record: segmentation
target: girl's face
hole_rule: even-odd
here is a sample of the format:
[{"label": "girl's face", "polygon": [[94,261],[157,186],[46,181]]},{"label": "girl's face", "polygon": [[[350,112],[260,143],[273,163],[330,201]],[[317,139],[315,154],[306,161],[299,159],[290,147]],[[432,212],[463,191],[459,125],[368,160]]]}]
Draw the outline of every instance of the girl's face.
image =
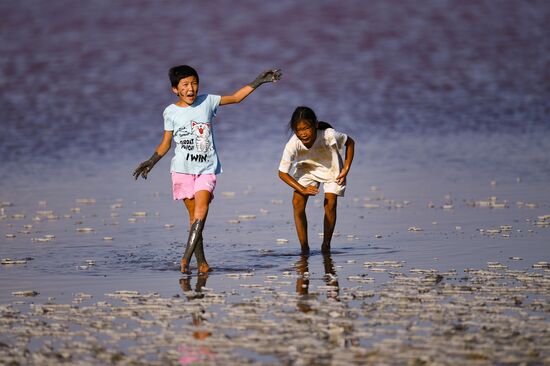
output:
[{"label": "girl's face", "polygon": [[196,98],[198,93],[198,82],[195,76],[189,76],[180,80],[177,86],[172,88],[174,93],[179,97],[179,104],[186,105],[192,105]]},{"label": "girl's face", "polygon": [[316,126],[310,121],[299,120],[296,125],[295,133],[299,140],[308,148],[310,148],[316,140],[317,130]]}]

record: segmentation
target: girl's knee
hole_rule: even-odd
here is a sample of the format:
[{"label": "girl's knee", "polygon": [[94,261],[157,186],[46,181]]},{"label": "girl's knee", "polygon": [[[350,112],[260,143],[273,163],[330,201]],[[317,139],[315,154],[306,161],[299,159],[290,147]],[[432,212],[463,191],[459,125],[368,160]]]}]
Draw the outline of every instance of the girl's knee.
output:
[{"label": "girl's knee", "polygon": [[333,194],[327,194],[326,196],[325,194],[324,205],[324,206],[326,210],[335,210],[337,206],[337,196]]},{"label": "girl's knee", "polygon": [[295,207],[297,206],[293,207],[293,211],[295,216],[305,216],[306,212],[305,206],[303,206]]},{"label": "girl's knee", "polygon": [[301,211],[305,211],[307,200],[298,195],[294,195],[292,201],[293,208],[295,212]]},{"label": "girl's knee", "polygon": [[195,193],[194,214],[194,218],[204,220],[208,213],[211,195],[210,196],[210,192],[201,190]]},{"label": "girl's knee", "polygon": [[208,214],[209,206],[208,204],[203,204],[205,205],[195,205],[194,214],[193,213],[194,219],[199,219],[204,220]]}]

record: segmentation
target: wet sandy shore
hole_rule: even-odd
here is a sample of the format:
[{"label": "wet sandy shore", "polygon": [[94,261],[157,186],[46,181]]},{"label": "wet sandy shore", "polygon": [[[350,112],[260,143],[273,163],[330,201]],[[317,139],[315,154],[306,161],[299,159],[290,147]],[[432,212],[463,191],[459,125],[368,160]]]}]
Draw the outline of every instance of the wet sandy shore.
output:
[{"label": "wet sandy shore", "polygon": [[206,255],[214,271],[207,276],[181,276],[177,264],[183,248],[186,228],[183,207],[170,200],[167,176],[159,173],[146,182],[136,183],[123,174],[89,176],[84,184],[64,183],[63,174],[37,188],[31,184],[16,186],[2,196],[2,256],[0,292],[0,358],[3,364],[275,364],[390,364],[394,365],[517,364],[531,365],[550,363],[550,287],[549,244],[550,204],[542,175],[515,176],[502,166],[486,173],[466,163],[461,167],[377,163],[373,160],[357,160],[346,197],[339,202],[339,219],[331,256],[322,256],[318,249],[322,224],[321,201],[312,197],[308,210],[313,254],[301,258],[291,219],[288,190],[264,169],[254,184],[242,185],[241,172],[229,160],[227,172],[221,177],[205,233]]},{"label": "wet sandy shore", "polygon": [[[365,270],[342,281],[331,275],[311,275],[298,265],[298,271],[262,276],[244,273],[229,277],[234,287],[231,291],[217,291],[204,285],[207,276],[181,280],[182,294],[171,297],[133,291],[117,291],[105,294],[106,300],[96,301],[87,293],[76,293],[70,303],[59,303],[53,299],[41,302],[15,301],[1,307],[3,339],[2,358],[6,364],[56,364],[62,362],[75,364],[305,364],[544,364],[550,361],[547,317],[549,286],[548,263],[540,263],[528,271],[506,269],[503,265],[489,264],[489,268],[469,269],[465,277],[458,276],[456,271],[441,272],[433,269],[402,269],[403,264],[395,261],[365,263]],[[389,280],[377,285],[371,274],[387,271]]]}]

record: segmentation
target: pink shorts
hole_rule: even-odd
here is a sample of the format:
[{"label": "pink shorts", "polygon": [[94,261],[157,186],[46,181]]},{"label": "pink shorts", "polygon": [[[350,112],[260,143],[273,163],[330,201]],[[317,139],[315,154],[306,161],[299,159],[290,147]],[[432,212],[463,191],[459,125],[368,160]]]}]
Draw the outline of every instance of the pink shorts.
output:
[{"label": "pink shorts", "polygon": [[216,174],[201,174],[197,175],[172,172],[172,182],[173,196],[174,200],[187,199],[194,198],[196,192],[203,190],[205,190],[211,193],[213,200],[213,192],[216,185]]}]

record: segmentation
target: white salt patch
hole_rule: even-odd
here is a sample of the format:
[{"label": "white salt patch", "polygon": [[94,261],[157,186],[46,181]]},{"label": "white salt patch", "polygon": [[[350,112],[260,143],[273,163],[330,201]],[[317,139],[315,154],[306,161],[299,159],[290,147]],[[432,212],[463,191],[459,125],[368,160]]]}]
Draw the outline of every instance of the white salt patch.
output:
[{"label": "white salt patch", "polygon": [[242,220],[251,220],[256,219],[256,215],[248,214],[242,214],[244,215],[239,215],[238,218]]},{"label": "white salt patch", "polygon": [[76,198],[76,203],[79,204],[94,204],[96,203],[96,199],[92,198],[78,198],[77,200]]},{"label": "white salt patch", "polygon": [[29,290],[27,291],[15,291],[11,293],[13,294],[11,295],[16,296],[33,297],[38,295],[39,293],[33,290]]},{"label": "white salt patch", "polygon": [[364,205],[363,203],[363,207],[367,208],[372,209],[380,208],[380,205],[379,204],[369,203],[365,203]]},{"label": "white salt patch", "polygon": [[5,258],[0,261],[0,264],[5,265],[26,264],[27,262],[27,260],[21,260],[6,258]]},{"label": "white salt patch", "polygon": [[76,230],[77,232],[86,233],[90,233],[94,231],[94,229],[89,227],[83,227],[81,228],[77,228]]}]

